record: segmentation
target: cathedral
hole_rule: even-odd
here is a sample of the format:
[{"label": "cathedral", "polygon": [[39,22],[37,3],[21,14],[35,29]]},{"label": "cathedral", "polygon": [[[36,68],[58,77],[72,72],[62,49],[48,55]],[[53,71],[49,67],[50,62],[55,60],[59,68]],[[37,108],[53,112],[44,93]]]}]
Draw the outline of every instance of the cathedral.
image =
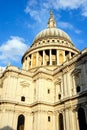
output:
[{"label": "cathedral", "polygon": [[4,72],[0,72],[0,130],[87,130],[87,48],[81,51],[79,51],[74,45],[70,37],[67,33],[60,29],[56,27],[56,21],[51,10],[50,15],[48,21],[47,28],[38,33],[34,39],[30,47],[24,54],[21,61],[22,63],[22,67],[20,70],[18,67],[10,65],[7,66]]}]

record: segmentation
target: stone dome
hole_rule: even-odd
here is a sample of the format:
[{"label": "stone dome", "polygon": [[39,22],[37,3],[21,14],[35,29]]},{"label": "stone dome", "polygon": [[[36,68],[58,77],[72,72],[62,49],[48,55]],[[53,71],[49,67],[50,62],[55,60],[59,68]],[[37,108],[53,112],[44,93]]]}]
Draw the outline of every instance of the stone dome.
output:
[{"label": "stone dome", "polygon": [[67,33],[60,29],[56,27],[56,22],[52,13],[51,11],[50,13],[50,17],[48,21],[48,28],[43,30],[39,33],[36,36],[31,46],[25,53],[22,58],[22,62],[23,66],[24,69],[29,70],[31,69],[32,71],[36,69],[38,68],[36,67],[44,67],[48,69],[54,69],[58,66],[62,65],[64,62],[69,60],[75,55],[79,53],[78,49],[74,46],[71,39]]},{"label": "stone dome", "polygon": [[54,37],[57,38],[55,37],[67,40],[71,42],[72,42],[71,39],[68,34],[63,31],[63,30],[56,28],[48,28],[46,29],[45,29],[38,34],[36,36],[34,40],[35,43],[36,41],[44,38],[52,37],[51,38],[53,37],[54,39]]},{"label": "stone dome", "polygon": [[44,39],[51,39],[49,38],[53,39],[51,38],[55,39],[59,39],[64,40],[68,42],[69,42],[69,44],[73,45],[72,42],[72,41],[68,34],[62,30],[56,27],[56,21],[55,20],[52,12],[50,12],[50,17],[48,21],[48,28],[45,29],[38,33],[35,38],[33,42],[32,46],[37,45],[35,44],[39,41],[42,41]]}]

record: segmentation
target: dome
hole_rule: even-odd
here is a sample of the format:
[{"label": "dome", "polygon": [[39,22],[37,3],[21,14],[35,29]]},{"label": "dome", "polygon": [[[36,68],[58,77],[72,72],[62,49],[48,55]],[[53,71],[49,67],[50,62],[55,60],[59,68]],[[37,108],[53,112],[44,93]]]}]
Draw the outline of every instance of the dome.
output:
[{"label": "dome", "polygon": [[51,37],[55,38],[53,37],[57,38],[55,37],[67,40],[71,42],[72,42],[70,37],[69,37],[67,33],[66,34],[63,30],[56,28],[49,28],[45,29],[38,34],[36,36],[34,40],[34,42],[41,39]]},{"label": "dome", "polygon": [[61,39],[62,41],[62,39],[71,43],[72,45],[72,41],[68,34],[62,30],[56,27],[56,21],[55,20],[52,12],[50,12],[50,17],[48,21],[48,28],[43,30],[40,32],[38,33],[40,34],[37,34],[34,40],[32,45],[33,45],[37,42],[44,39],[50,38]]},{"label": "dome", "polygon": [[52,13],[51,11],[50,13],[50,17],[48,21],[48,28],[45,29],[38,33],[35,38],[31,46],[25,53],[22,58],[22,60],[23,68],[27,70],[31,69],[32,71],[36,69],[38,68],[36,67],[44,67],[48,69],[54,69],[58,66],[62,65],[64,62],[69,60],[75,55],[79,53],[78,49],[76,49],[72,42],[72,41],[68,34],[62,30],[56,27],[56,22]]}]

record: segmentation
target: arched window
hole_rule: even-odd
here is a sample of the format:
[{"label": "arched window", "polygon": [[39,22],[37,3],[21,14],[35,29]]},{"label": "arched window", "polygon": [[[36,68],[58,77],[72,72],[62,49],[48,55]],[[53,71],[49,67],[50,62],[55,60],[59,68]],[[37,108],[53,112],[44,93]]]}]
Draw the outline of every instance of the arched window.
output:
[{"label": "arched window", "polygon": [[63,117],[62,113],[60,113],[59,116],[59,130],[64,130]]},{"label": "arched window", "polygon": [[25,119],[24,115],[19,115],[18,117],[17,130],[24,130],[24,123]]},{"label": "arched window", "polygon": [[79,108],[78,110],[78,114],[79,126],[80,130],[87,130],[87,126],[86,122],[85,113],[83,108]]}]

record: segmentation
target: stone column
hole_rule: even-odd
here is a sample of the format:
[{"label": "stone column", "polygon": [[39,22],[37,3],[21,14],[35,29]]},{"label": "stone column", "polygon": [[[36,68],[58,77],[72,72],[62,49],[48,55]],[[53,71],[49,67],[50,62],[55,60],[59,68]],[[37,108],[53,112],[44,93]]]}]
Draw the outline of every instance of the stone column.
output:
[{"label": "stone column", "polygon": [[45,65],[45,51],[43,49],[43,65]]},{"label": "stone column", "polygon": [[29,69],[31,65],[31,60],[29,56],[28,67]]},{"label": "stone column", "polygon": [[25,71],[27,67],[27,59],[25,57]]},{"label": "stone column", "polygon": [[70,119],[71,117],[69,115],[69,109],[66,109],[65,114],[66,126],[66,130],[70,130],[71,129],[70,126]]},{"label": "stone column", "polygon": [[74,125],[73,119],[73,115],[72,108],[69,108],[69,116],[70,128],[72,128],[72,130],[76,130],[74,127],[75,123]]},{"label": "stone column", "polygon": [[[82,77],[80,73],[80,84],[82,84],[83,89],[86,90],[87,77],[86,70],[86,66],[87,68],[86,64],[86,63],[82,65],[82,75],[83,75]],[[84,86],[84,87],[83,88],[83,86]]]},{"label": "stone column", "polygon": [[54,130],[58,130],[59,124],[58,116],[58,112],[56,112],[58,111],[54,112],[55,119],[54,124]]},{"label": "stone column", "polygon": [[72,87],[73,91],[73,95],[77,94],[76,93],[76,87],[75,80],[75,76],[73,74],[73,81],[72,85],[73,89]]},{"label": "stone column", "polygon": [[25,69],[25,61],[23,61],[23,63],[22,68]]},{"label": "stone column", "polygon": [[62,73],[61,85],[61,98],[63,99],[65,95],[65,90],[64,79],[64,75]]},{"label": "stone column", "polygon": [[29,68],[29,57],[27,57],[27,71]]},{"label": "stone column", "polygon": [[66,74],[63,74],[63,84],[64,96],[65,98],[67,95],[67,88],[66,81],[67,83],[66,78]]},{"label": "stone column", "polygon": [[37,51],[36,58],[36,66],[38,66],[38,53]]},{"label": "stone column", "polygon": [[59,51],[57,50],[56,49],[57,53],[57,65],[59,65]]},{"label": "stone column", "polygon": [[27,66],[28,65],[27,62],[27,57],[26,59],[26,71],[28,67]]},{"label": "stone column", "polygon": [[71,52],[69,52],[69,59],[71,59]]},{"label": "stone column", "polygon": [[64,63],[66,61],[65,52],[66,51],[63,51]]},{"label": "stone column", "polygon": [[66,128],[66,120],[65,115],[65,111],[63,111],[62,115],[63,113],[63,118],[64,130],[68,130]]},{"label": "stone column", "polygon": [[81,130],[79,128],[79,124],[78,115],[78,111],[76,111],[75,114],[75,120],[76,126],[76,130]]},{"label": "stone column", "polygon": [[50,48],[50,54],[49,52],[50,58],[50,65],[52,65],[52,50]]},{"label": "stone column", "polygon": [[17,112],[14,112],[13,121],[12,120],[13,124],[12,122],[13,128],[13,130],[17,130],[18,119],[18,115],[19,116]]},{"label": "stone column", "polygon": [[30,113],[25,113],[25,118],[24,129],[26,130],[30,129],[28,130],[33,130],[32,127],[33,123],[32,125],[32,117]]},{"label": "stone column", "polygon": [[72,130],[78,130],[77,125],[77,120],[76,116],[76,112],[72,107],[71,111],[72,109],[71,113],[72,117],[71,120],[72,118]]},{"label": "stone column", "polygon": [[67,84],[67,88],[68,94],[70,96],[72,96],[72,88],[70,80],[71,81],[70,71],[68,69],[67,76],[67,82],[66,80]]}]

